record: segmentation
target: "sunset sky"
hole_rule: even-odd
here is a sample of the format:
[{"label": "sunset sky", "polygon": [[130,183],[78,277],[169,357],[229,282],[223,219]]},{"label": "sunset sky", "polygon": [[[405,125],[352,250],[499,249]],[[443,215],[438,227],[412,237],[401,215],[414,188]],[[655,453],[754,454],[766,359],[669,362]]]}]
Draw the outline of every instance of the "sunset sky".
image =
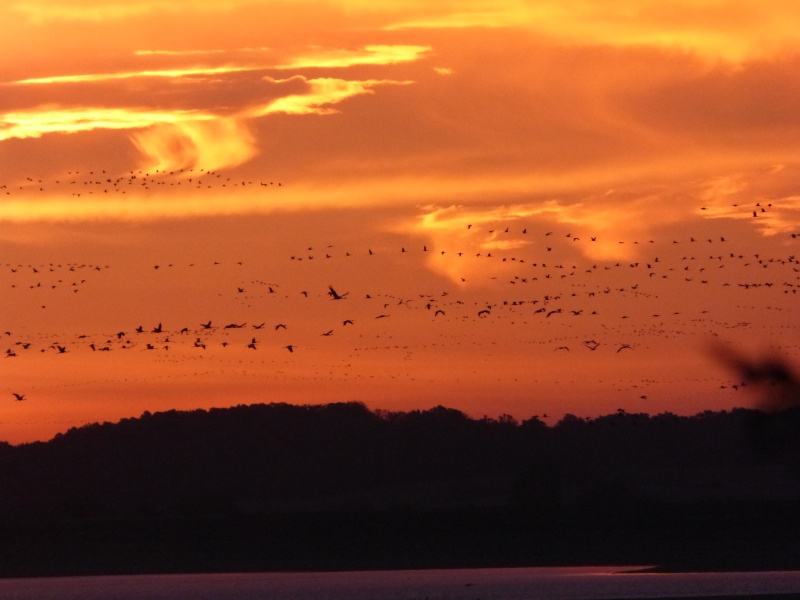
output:
[{"label": "sunset sky", "polygon": [[384,410],[426,409],[441,403],[476,417],[595,416],[616,411],[687,414],[756,404],[759,393],[719,358],[721,347],[751,358],[773,357],[799,365],[800,220],[800,6],[778,0],[408,1],[12,0],[0,8],[0,441],[46,440],[67,428],[163,410],[205,408],[257,402],[314,403],[357,400]]}]

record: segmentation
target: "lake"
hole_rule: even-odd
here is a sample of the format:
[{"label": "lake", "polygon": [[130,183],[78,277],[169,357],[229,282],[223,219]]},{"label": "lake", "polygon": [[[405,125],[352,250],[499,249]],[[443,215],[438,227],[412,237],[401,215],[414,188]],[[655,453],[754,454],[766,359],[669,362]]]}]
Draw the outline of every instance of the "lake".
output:
[{"label": "lake", "polygon": [[0,580],[0,600],[171,600],[180,599],[203,600],[466,600],[562,600],[736,596],[743,597],[784,594],[800,594],[800,571],[715,573],[631,573],[636,567],[561,567],[557,568],[521,568],[292,573],[190,574],[182,575],[137,575],[8,579]]}]

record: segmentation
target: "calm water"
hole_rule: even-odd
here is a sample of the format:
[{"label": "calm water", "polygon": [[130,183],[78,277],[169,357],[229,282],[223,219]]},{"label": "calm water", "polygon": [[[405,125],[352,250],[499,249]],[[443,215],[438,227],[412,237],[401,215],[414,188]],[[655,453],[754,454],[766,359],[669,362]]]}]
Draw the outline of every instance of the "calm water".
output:
[{"label": "calm water", "polygon": [[534,600],[687,597],[800,593],[800,571],[787,572],[646,574],[621,572],[619,567],[583,567],[579,568],[541,568],[309,573],[267,573],[82,577],[0,580],[0,599],[5,600],[190,600],[304,600],[309,599],[346,600]]}]

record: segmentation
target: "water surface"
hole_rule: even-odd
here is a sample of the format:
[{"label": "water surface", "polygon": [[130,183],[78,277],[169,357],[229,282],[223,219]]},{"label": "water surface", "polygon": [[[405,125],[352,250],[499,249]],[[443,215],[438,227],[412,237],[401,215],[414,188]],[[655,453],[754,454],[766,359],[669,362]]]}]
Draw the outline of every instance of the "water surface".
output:
[{"label": "water surface", "polygon": [[551,568],[461,569],[351,572],[146,575],[12,579],[0,580],[0,597],[4,600],[166,600],[184,599],[201,600],[305,600],[332,599],[365,600],[561,600],[735,596],[745,597],[772,594],[800,594],[800,571],[720,573],[647,573],[633,572],[637,567],[565,567]]}]

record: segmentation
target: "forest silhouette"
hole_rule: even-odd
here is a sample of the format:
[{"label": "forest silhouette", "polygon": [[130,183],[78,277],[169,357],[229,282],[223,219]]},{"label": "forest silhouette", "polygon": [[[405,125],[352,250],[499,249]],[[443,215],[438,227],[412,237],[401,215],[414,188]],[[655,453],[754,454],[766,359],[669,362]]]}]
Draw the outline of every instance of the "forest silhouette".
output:
[{"label": "forest silhouette", "polygon": [[74,428],[47,442],[0,446],[0,575],[296,569],[326,569],[565,564],[631,564],[678,568],[795,568],[800,566],[798,503],[800,496],[800,409],[709,411],[693,416],[618,413],[591,419],[567,415],[552,427],[535,417],[519,422],[509,416],[476,419],[444,406],[407,412],[372,411],[359,402],[316,405],[264,404],[205,410],[144,413],[141,417]]}]

